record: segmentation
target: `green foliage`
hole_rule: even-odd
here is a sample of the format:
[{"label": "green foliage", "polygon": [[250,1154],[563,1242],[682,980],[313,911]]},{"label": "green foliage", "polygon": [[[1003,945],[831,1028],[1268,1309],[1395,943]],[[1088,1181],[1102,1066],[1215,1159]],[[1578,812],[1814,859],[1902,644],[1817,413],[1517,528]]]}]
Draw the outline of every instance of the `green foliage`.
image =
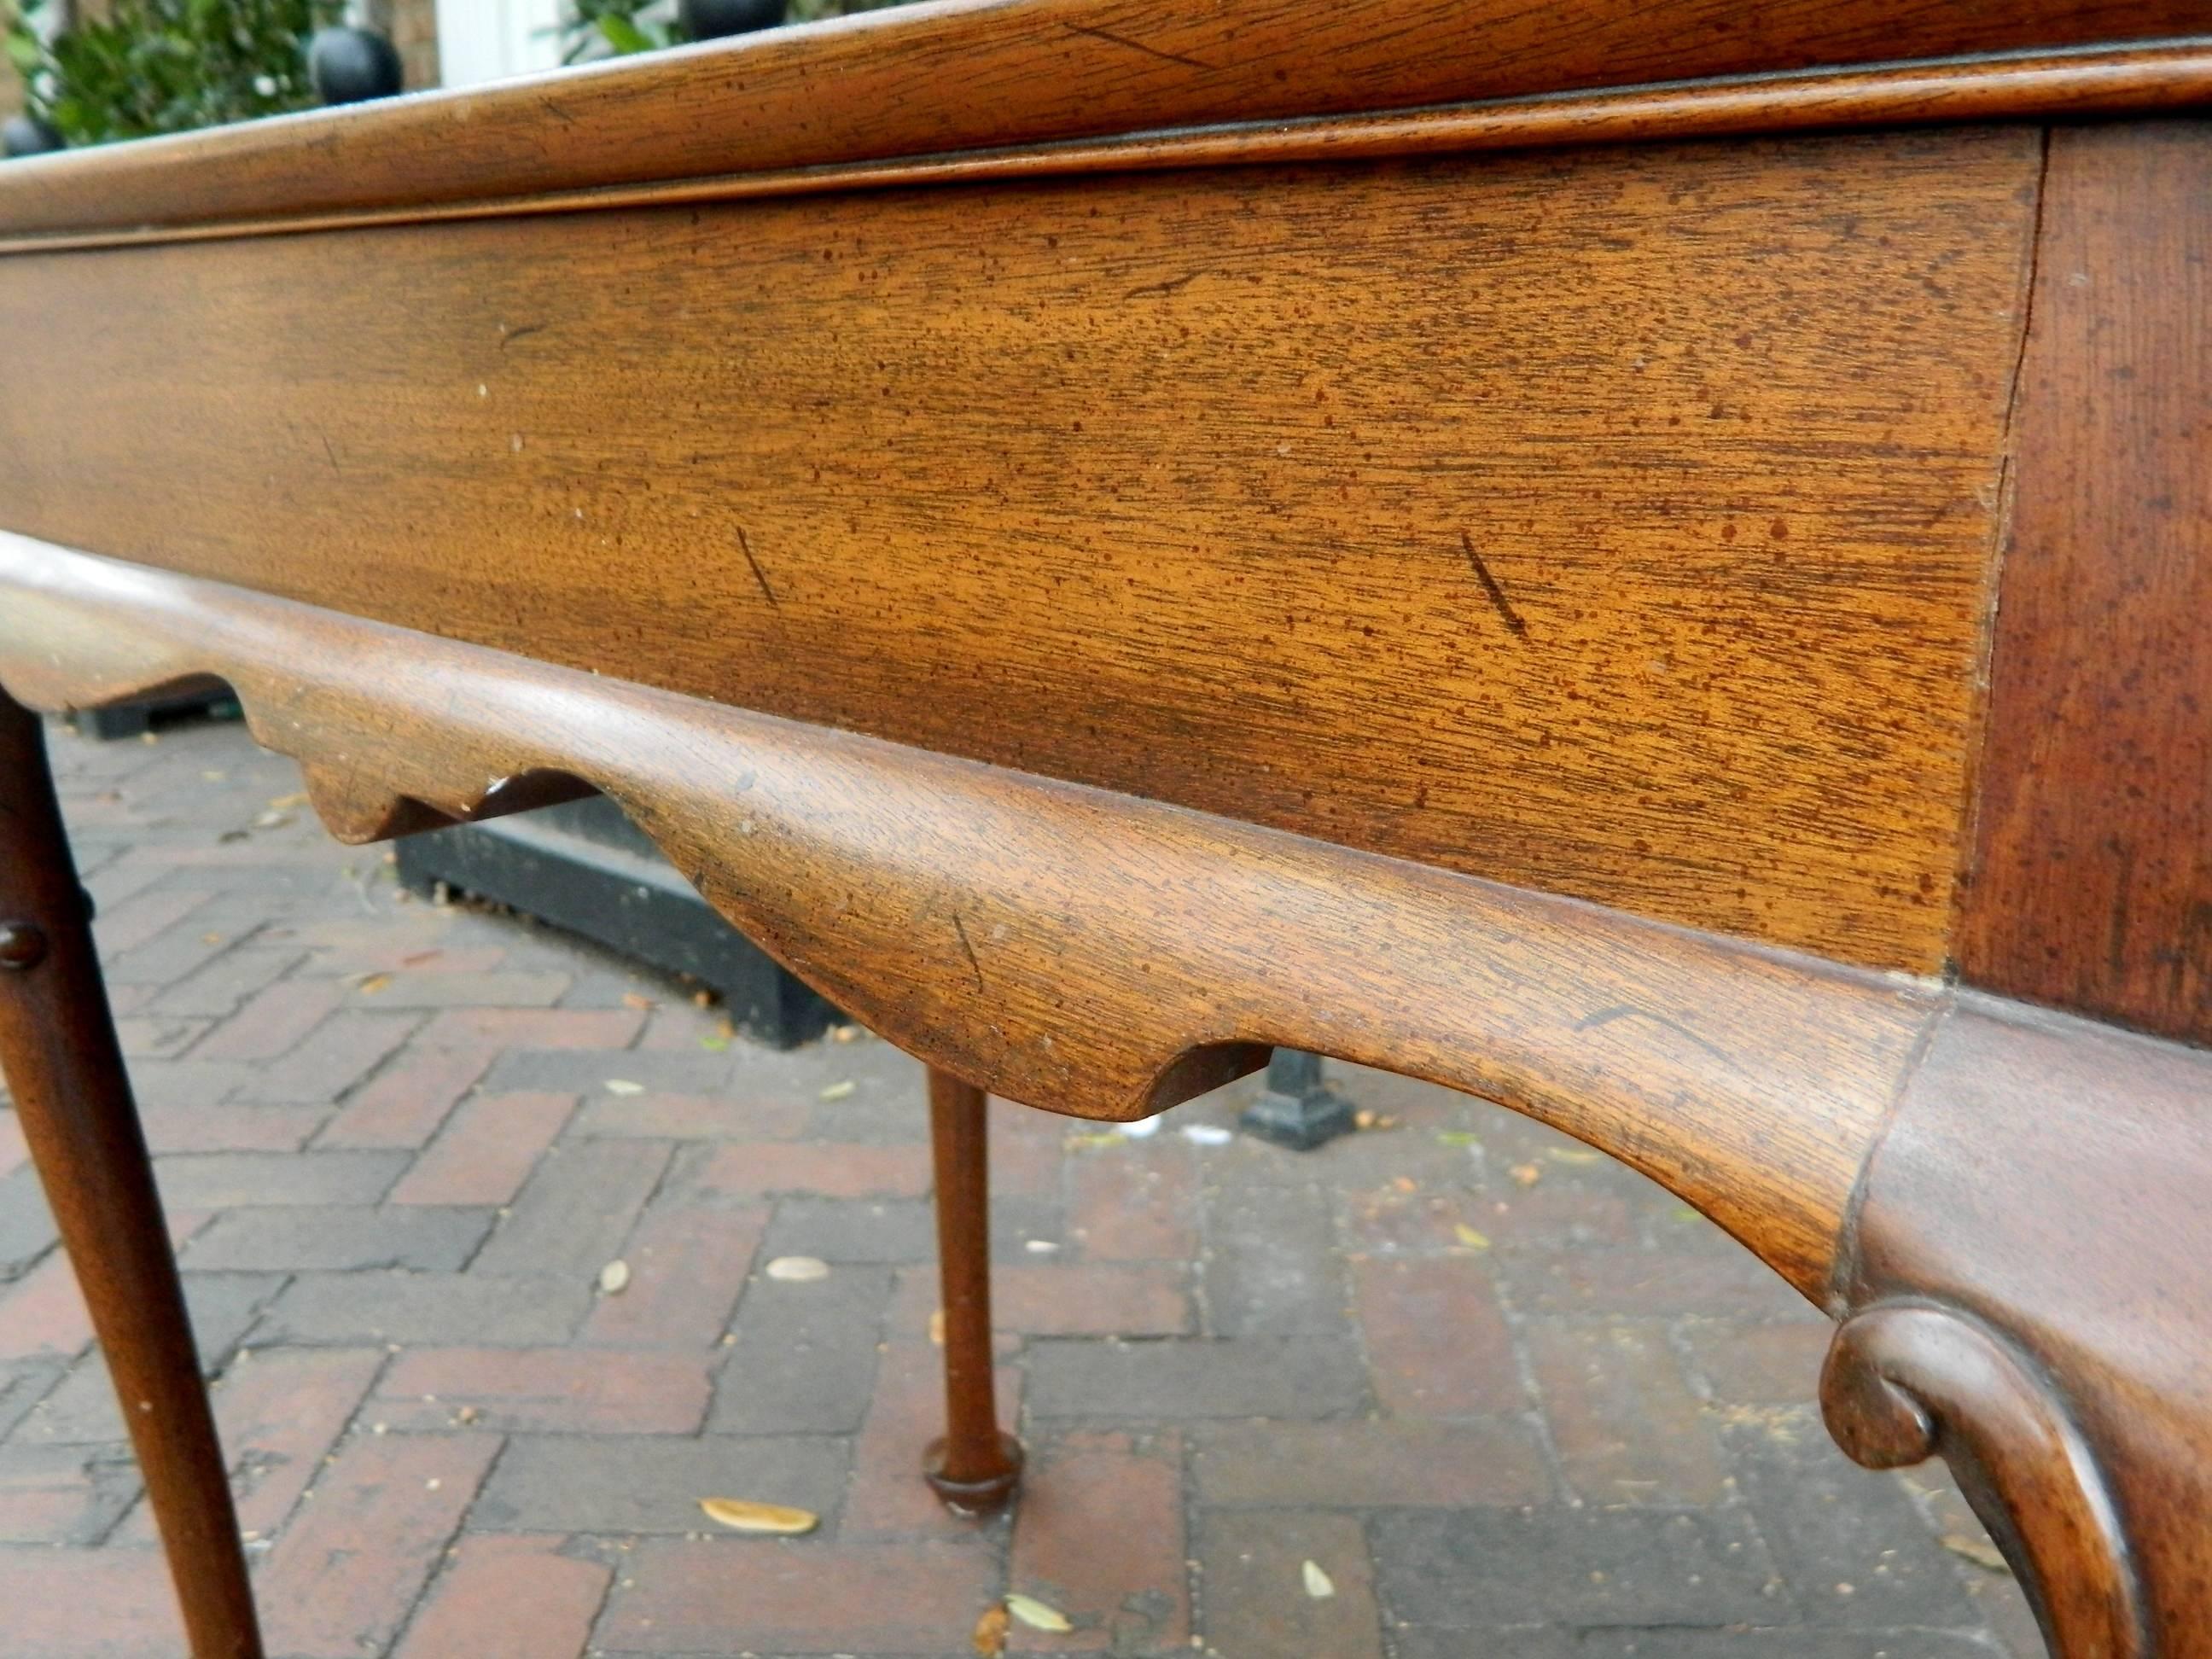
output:
[{"label": "green foliage", "polygon": [[801,22],[874,10],[908,3],[908,0],[788,0],[787,18],[790,22]]},{"label": "green foliage", "polygon": [[34,24],[46,0],[7,6],[0,0],[7,54],[25,82],[28,112],[49,123],[73,147],[235,122],[313,106],[318,102],[305,63],[305,42],[316,28],[337,21],[341,0],[114,0],[107,18],[79,22],[48,43]]},{"label": "green foliage", "polygon": [[[655,22],[641,15],[656,8],[654,0],[574,0],[573,15],[563,27],[564,62],[573,64],[587,56],[624,55],[678,45],[689,38],[678,22]],[[903,3],[908,0],[787,0],[787,21],[797,23],[872,10]]]},{"label": "green foliage", "polygon": [[562,25],[563,63],[573,64],[587,56],[632,54],[682,43],[687,37],[678,24],[644,21],[637,15],[651,7],[653,0],[574,0],[572,16]]}]

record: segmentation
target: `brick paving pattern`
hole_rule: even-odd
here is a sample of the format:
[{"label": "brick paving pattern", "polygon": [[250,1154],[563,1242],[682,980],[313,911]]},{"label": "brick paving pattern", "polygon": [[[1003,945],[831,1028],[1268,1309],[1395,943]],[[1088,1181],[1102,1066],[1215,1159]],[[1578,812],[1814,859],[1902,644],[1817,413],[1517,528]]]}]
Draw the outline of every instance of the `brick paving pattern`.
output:
[{"label": "brick paving pattern", "polygon": [[[1031,1458],[1018,1515],[977,1525],[941,1513],[915,1474],[939,1411],[926,1123],[917,1066],[866,1036],[782,1055],[726,1040],[678,987],[514,920],[402,899],[380,850],[330,843],[296,797],[297,775],[229,726],[183,726],[151,744],[54,743],[240,1501],[274,1654],[330,1659],[667,1655],[968,1656],[977,1619],[1012,1589],[1063,1612],[1071,1634],[1011,1626],[1009,1651],[1472,1659],[2026,1659],[2043,1649],[1954,1490],[1935,1474],[1861,1472],[1834,1451],[1809,1404],[1826,1326],[1716,1229],[1637,1176],[1500,1109],[1378,1074],[1340,1073],[1359,1103],[1395,1122],[1310,1155],[1187,1138],[1185,1125],[1229,1125],[1250,1083],[1175,1112],[1146,1139],[994,1103],[996,1252],[1004,1391]],[[0,1110],[0,1642],[9,1656],[175,1656],[181,1643],[118,1414],[11,1114]],[[696,1501],[718,1495],[815,1509],[820,1530],[793,1540],[719,1532]],[[761,1271],[780,1255],[820,1257],[827,1277],[787,1283]],[[619,1258],[630,1282],[606,1296],[598,1275]]]}]

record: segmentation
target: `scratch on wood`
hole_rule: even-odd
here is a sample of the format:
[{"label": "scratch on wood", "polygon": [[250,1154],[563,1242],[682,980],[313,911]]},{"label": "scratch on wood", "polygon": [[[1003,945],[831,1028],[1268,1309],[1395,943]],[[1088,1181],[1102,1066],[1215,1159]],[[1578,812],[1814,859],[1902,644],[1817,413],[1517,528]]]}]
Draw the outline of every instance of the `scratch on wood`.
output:
[{"label": "scratch on wood", "polygon": [[1463,529],[1461,537],[1467,557],[1477,578],[1505,626],[1516,637],[1527,639],[1528,630],[1525,622],[1514,609],[1504,592],[1475,549],[1469,533]]},{"label": "scratch on wood", "polygon": [[336,454],[334,447],[326,434],[317,428],[316,434],[325,450],[326,457],[335,474],[343,477],[343,468]]},{"label": "scratch on wood", "polygon": [[745,532],[740,526],[736,532],[742,553],[763,595],[772,608],[781,611],[780,602],[767,578],[762,567],[752,553]]},{"label": "scratch on wood", "polygon": [[966,955],[979,992],[988,992],[978,958],[964,927],[964,921],[956,910],[952,918],[957,934]]},{"label": "scratch on wood", "polygon": [[507,331],[503,334],[500,343],[500,349],[503,351],[515,341],[545,331],[550,325],[543,321],[523,325]]},{"label": "scratch on wood", "polygon": [[1070,22],[1065,25],[1071,32],[1096,38],[1167,61],[1211,72],[1212,65],[1192,58],[1148,45],[1104,29]]},{"label": "scratch on wood", "polygon": [[1676,1020],[1646,1009],[1626,1004],[1613,1006],[1586,1016],[1576,1022],[1576,1031],[1588,1031],[1624,1018],[1644,1019],[1673,1031],[1741,1074],[1744,1070],[1730,1054]]},{"label": "scratch on wood", "polygon": [[1209,273],[1206,269],[1190,271],[1182,276],[1159,283],[1139,286],[1127,291],[1123,296],[1126,301],[1152,295],[1164,295],[1176,292]]}]

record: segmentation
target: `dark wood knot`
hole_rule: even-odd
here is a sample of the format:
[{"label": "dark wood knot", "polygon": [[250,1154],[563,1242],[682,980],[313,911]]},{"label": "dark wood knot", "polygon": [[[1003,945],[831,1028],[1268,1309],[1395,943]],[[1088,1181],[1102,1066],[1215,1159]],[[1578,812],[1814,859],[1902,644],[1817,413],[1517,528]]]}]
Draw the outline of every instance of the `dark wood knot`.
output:
[{"label": "dark wood knot", "polygon": [[48,949],[46,935],[36,926],[22,921],[0,922],[0,969],[27,969],[35,966],[45,958]]}]

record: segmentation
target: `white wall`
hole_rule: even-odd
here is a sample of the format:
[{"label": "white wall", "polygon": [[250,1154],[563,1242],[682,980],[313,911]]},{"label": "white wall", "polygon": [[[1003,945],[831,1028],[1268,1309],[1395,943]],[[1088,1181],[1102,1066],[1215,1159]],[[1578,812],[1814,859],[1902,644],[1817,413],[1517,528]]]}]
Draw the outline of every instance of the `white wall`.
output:
[{"label": "white wall", "polygon": [[437,0],[439,60],[442,84],[450,88],[560,66],[562,48],[557,28],[563,15],[562,0]]}]

